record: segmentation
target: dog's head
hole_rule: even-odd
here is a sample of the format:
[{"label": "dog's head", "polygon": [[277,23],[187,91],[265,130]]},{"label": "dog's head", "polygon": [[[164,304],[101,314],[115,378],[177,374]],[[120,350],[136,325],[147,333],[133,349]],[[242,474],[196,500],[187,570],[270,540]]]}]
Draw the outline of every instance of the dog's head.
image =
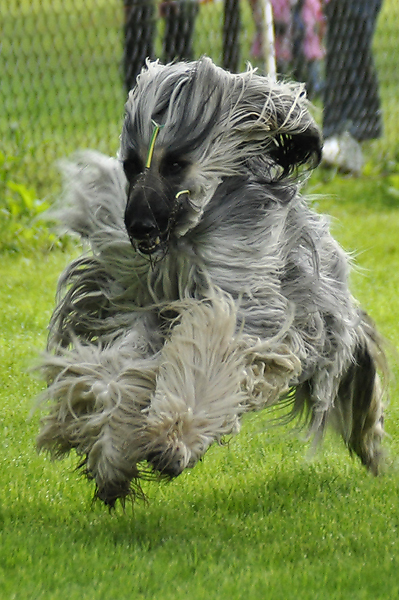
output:
[{"label": "dog's head", "polygon": [[210,59],[204,58],[196,62],[162,65],[157,62],[149,62],[138,78],[136,87],[131,91],[126,106],[126,115],[121,138],[120,156],[128,183],[128,198],[125,215],[125,224],[133,245],[146,255],[164,252],[171,237],[180,237],[197,224],[220,183],[228,177],[236,176],[260,178],[269,181],[291,176],[299,165],[315,166],[320,161],[321,139],[319,131],[309,112],[303,86],[295,84],[277,83],[258,75],[251,69],[241,74],[231,74],[214,65]]}]

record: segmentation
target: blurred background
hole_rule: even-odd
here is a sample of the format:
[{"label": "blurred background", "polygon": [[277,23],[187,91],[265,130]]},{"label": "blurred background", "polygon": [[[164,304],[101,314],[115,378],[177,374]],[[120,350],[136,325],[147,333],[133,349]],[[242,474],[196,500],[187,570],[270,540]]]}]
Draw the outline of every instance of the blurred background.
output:
[{"label": "blurred background", "polygon": [[[245,70],[248,60],[263,73],[276,71],[282,76],[305,81],[320,124],[328,117],[322,110],[329,104],[329,114],[340,100],[332,96],[326,97],[329,87],[359,107],[365,98],[369,104],[360,115],[366,130],[358,134],[350,115],[326,138],[351,134],[361,145],[363,157],[361,170],[371,164],[392,169],[399,156],[399,2],[395,0],[271,0],[187,0],[159,2],[148,0],[0,0],[2,28],[0,54],[0,209],[4,204],[4,197],[13,198],[25,192],[25,202],[51,197],[59,186],[56,161],[80,148],[93,148],[112,155],[116,154],[127,91],[147,56],[168,60],[177,58],[194,59],[206,54],[219,64],[233,71]],[[363,88],[363,97],[357,95],[357,88]]]}]

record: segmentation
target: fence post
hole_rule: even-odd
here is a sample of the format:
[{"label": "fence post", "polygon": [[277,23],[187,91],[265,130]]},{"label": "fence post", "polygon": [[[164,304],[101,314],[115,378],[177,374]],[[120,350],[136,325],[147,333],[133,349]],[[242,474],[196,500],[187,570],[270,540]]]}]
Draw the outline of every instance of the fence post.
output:
[{"label": "fence post", "polygon": [[128,91],[135,85],[136,78],[144,64],[147,57],[153,58],[153,41],[155,30],[155,8],[153,0],[124,0],[125,16],[123,65],[124,67],[124,80],[125,86]]},{"label": "fence post", "polygon": [[263,42],[262,46],[264,57],[264,64],[265,72],[274,80],[276,80],[276,69],[275,46],[273,12],[272,6],[270,0],[262,0],[262,8],[263,18],[262,22],[263,34]]},{"label": "fence post", "polygon": [[224,16],[222,38],[223,52],[223,67],[233,73],[237,72],[239,65],[239,58],[240,50],[239,38],[241,23],[240,4],[240,0],[224,0]]}]

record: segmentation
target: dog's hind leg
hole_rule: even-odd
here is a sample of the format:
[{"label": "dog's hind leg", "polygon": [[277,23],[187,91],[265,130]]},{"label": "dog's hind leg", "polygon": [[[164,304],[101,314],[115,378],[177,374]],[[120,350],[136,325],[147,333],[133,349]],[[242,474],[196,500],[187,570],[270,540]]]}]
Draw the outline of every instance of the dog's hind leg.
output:
[{"label": "dog's hind leg", "polygon": [[[388,375],[388,369],[383,347],[383,343],[367,314],[359,313],[360,320],[355,330],[354,345],[342,365],[342,349],[329,364],[319,369],[307,380],[297,387],[290,418],[297,416],[309,427],[309,437],[315,435],[315,441],[321,440],[328,425],[332,426],[342,437],[350,452],[357,455],[365,466],[376,476],[380,471],[382,456],[381,443],[384,433],[383,423],[384,417],[384,405],[383,401]],[[380,373],[384,384],[381,383]]]},{"label": "dog's hind leg", "polygon": [[351,453],[357,454],[364,465],[375,475],[379,473],[382,454],[381,447],[381,441],[384,433],[383,424],[383,392],[379,376],[377,372],[375,358],[367,345],[359,345],[354,354],[354,361],[350,366],[341,382],[332,416],[333,423],[341,434]]},{"label": "dog's hind leg", "polygon": [[373,323],[366,313],[361,311],[359,315],[360,321],[357,330],[357,342],[353,352],[352,361],[341,379],[331,415],[332,423],[342,436],[350,452],[358,455],[361,461],[373,474],[377,475],[380,471],[383,454],[381,448],[381,443],[384,433],[384,406],[383,399],[389,376],[389,372],[387,362],[383,348],[384,342],[376,330]]}]

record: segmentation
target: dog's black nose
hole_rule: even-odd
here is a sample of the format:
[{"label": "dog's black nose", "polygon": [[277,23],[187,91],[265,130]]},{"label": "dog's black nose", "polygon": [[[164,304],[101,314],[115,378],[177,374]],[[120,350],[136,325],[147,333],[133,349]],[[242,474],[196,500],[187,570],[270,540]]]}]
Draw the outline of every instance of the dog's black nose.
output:
[{"label": "dog's black nose", "polygon": [[138,241],[143,240],[150,238],[154,238],[159,235],[160,231],[157,222],[153,219],[149,217],[145,218],[133,218],[130,222],[126,224],[128,233],[130,238]]},{"label": "dog's black nose", "polygon": [[160,216],[153,214],[149,207],[137,206],[130,202],[127,207],[125,214],[125,226],[131,242],[134,247],[145,254],[151,254],[158,249],[164,236],[163,234],[164,220]]}]

